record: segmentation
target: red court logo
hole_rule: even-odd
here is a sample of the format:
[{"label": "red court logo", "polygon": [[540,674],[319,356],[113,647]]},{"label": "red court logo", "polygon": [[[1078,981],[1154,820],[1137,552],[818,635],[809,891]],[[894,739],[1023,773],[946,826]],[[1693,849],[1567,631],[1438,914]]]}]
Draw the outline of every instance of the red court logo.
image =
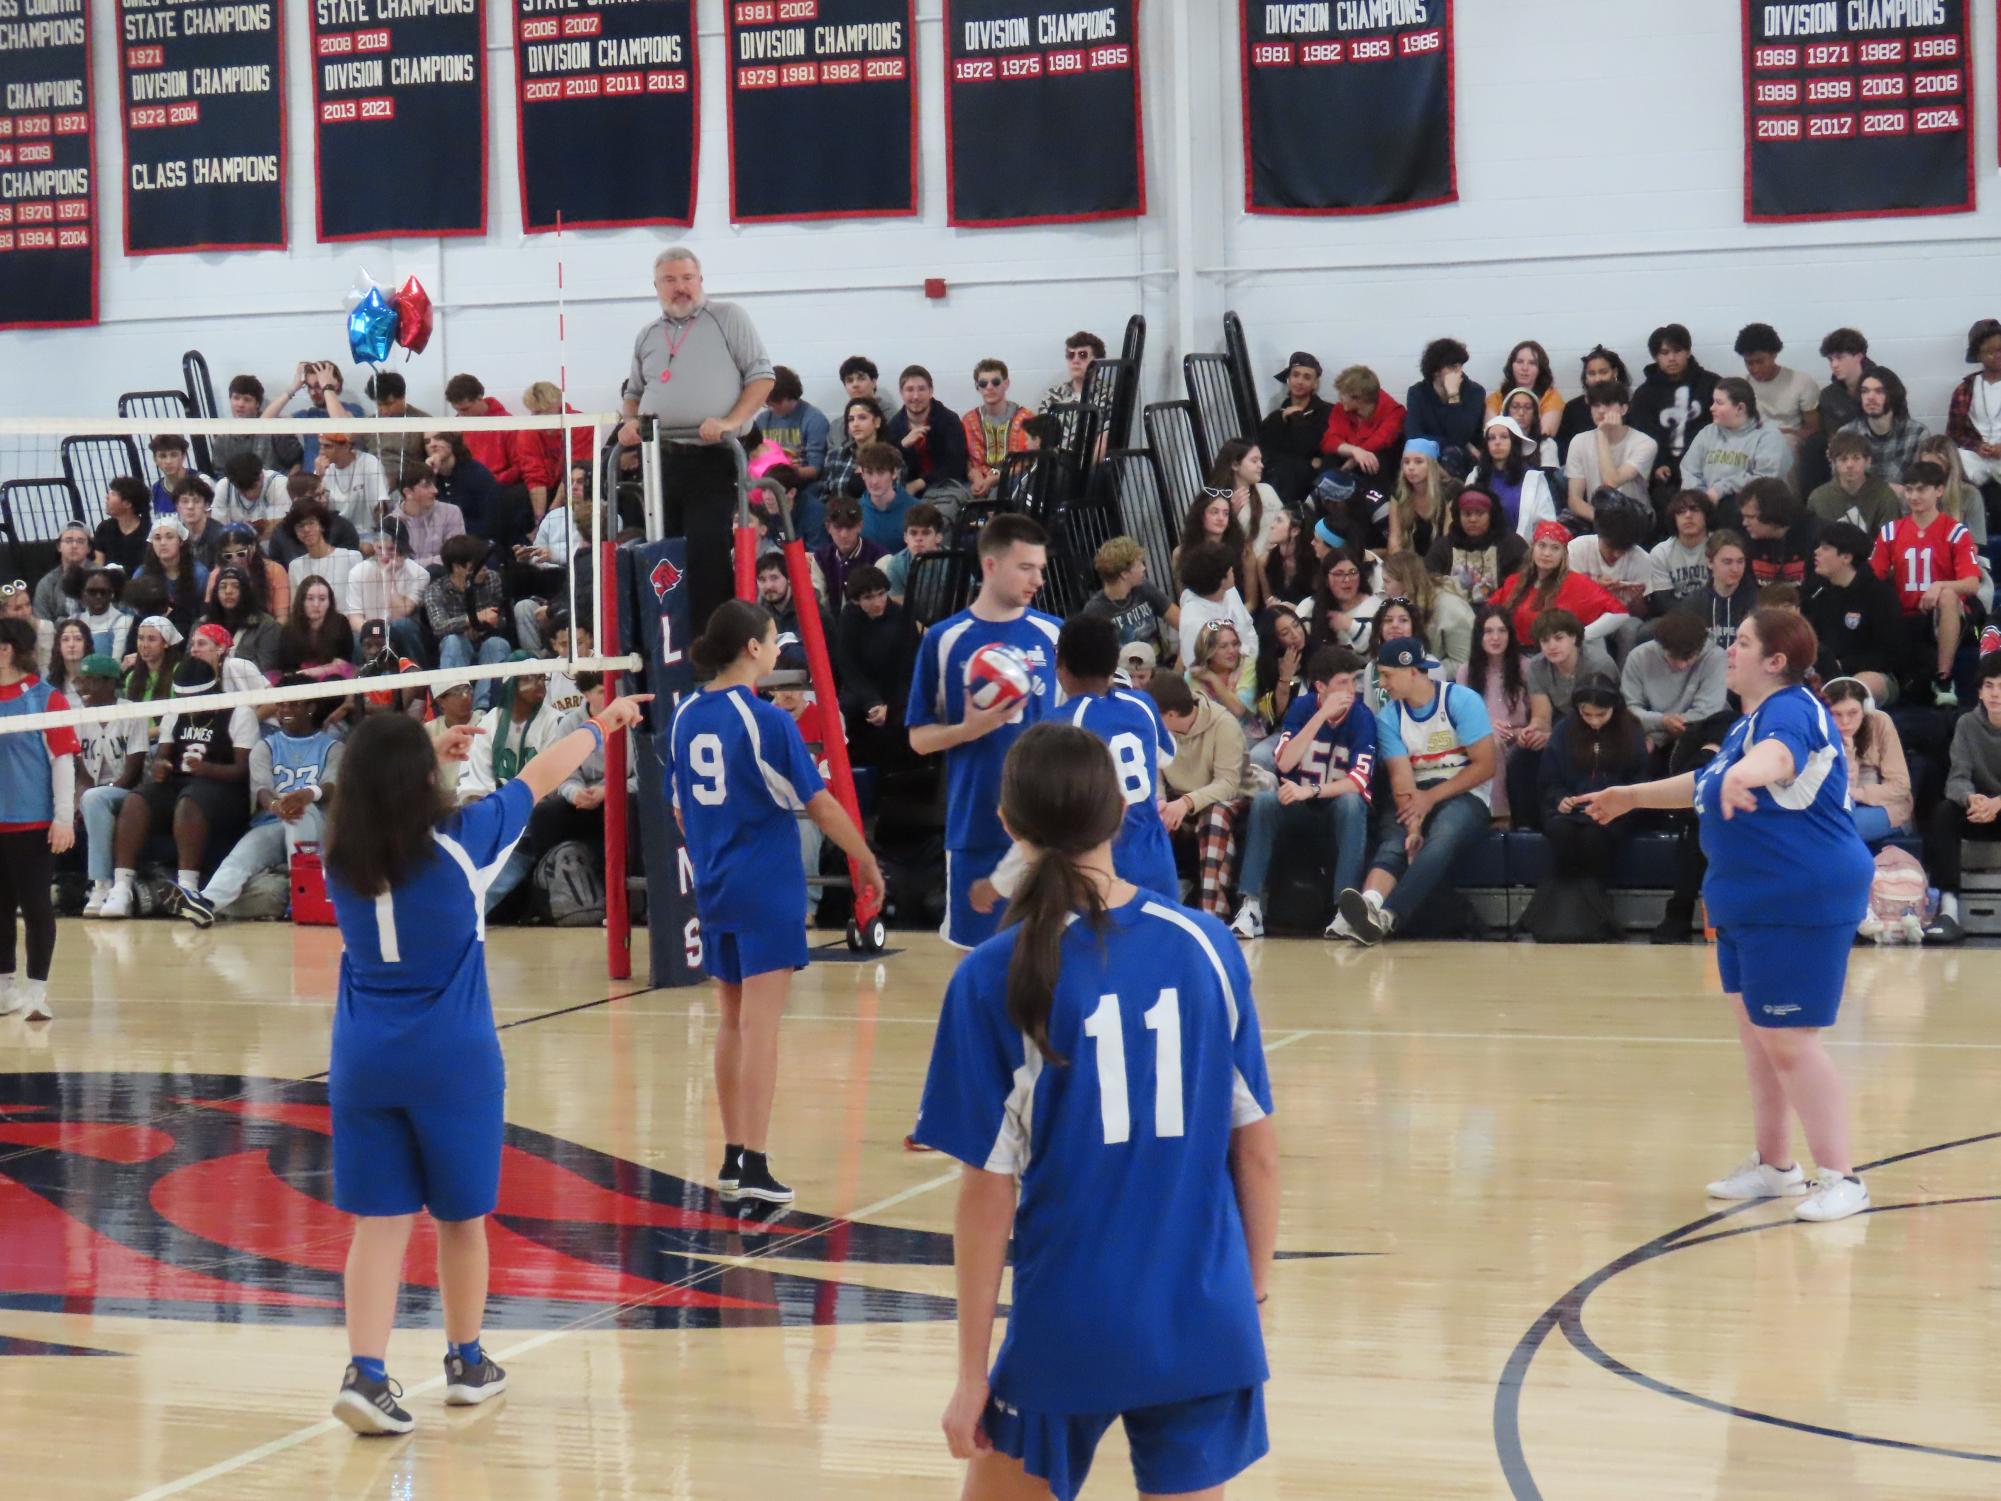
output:
[{"label": "red court logo", "polygon": [[676,564],[670,560],[663,558],[652,570],[649,581],[657,600],[664,600],[665,596],[681,583],[684,571]]}]

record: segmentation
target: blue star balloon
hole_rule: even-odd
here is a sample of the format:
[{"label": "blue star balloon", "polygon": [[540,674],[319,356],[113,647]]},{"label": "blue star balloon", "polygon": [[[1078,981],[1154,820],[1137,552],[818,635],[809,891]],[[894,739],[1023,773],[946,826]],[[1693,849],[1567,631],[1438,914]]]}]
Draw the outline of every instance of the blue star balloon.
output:
[{"label": "blue star balloon", "polygon": [[386,359],[394,343],[399,321],[397,311],[386,302],[379,288],[372,287],[348,313],[347,325],[351,356],[357,363],[375,365]]}]

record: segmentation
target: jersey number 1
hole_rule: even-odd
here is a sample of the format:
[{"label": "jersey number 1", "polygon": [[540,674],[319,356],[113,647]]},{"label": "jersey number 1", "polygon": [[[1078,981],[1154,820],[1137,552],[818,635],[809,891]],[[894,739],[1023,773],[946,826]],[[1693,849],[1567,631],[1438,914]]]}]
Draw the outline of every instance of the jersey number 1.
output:
[{"label": "jersey number 1", "polygon": [[[1108,1146],[1130,1141],[1131,1126],[1123,1026],[1119,996],[1105,993],[1082,1029],[1094,1040],[1104,1141]],[[1142,1015],[1147,1028],[1156,1034],[1154,1128],[1156,1138],[1176,1138],[1184,1136],[1180,1023],[1178,990],[1163,988],[1156,1003]]]}]

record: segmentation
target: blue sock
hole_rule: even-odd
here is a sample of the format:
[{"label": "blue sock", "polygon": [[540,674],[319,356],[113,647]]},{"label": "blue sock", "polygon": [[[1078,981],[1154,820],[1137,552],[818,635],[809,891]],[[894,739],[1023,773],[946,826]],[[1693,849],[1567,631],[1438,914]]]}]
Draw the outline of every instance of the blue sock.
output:
[{"label": "blue sock", "polygon": [[473,1341],[462,1344],[448,1343],[448,1353],[459,1358],[469,1365],[476,1366],[482,1361],[481,1343],[477,1337]]},{"label": "blue sock", "polygon": [[386,1381],[386,1365],[383,1359],[358,1356],[351,1356],[351,1362],[360,1372],[363,1377],[374,1382]]}]

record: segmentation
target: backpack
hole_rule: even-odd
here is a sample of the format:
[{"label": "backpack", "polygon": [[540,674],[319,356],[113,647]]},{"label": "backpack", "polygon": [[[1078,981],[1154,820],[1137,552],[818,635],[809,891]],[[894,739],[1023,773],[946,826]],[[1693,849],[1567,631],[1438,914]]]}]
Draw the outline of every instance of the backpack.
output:
[{"label": "backpack", "polygon": [[1875,855],[1875,871],[1869,891],[1869,910],[1861,930],[1879,943],[1921,943],[1923,930],[1936,916],[1936,903],[1929,890],[1928,877],[1921,863],[1907,851],[1888,845]]},{"label": "backpack", "polygon": [[602,858],[582,841],[568,840],[555,845],[537,861],[531,880],[531,902],[536,918],[558,927],[590,927],[604,924],[606,900]]}]

